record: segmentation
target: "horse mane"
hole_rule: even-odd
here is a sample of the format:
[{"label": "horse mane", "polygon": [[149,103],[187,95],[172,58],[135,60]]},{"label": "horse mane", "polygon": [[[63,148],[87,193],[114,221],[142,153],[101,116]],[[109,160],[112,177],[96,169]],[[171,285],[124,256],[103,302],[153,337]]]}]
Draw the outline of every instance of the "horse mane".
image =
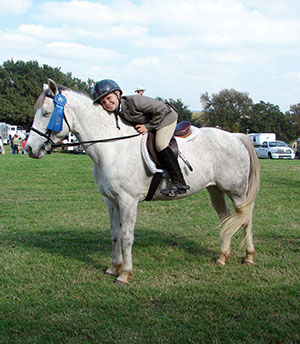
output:
[{"label": "horse mane", "polygon": [[43,106],[46,94],[49,90],[49,89],[45,90],[42,90],[44,91],[40,94],[35,102],[34,107],[35,111],[42,107]]},{"label": "horse mane", "polygon": [[[44,103],[46,95],[51,90],[48,88],[44,90],[43,90],[35,102],[34,107],[35,111],[42,107]],[[92,99],[87,94],[77,91],[71,89],[63,85],[59,85],[58,83],[57,87],[59,92],[64,91],[68,91],[76,93],[79,95],[82,95],[90,99]],[[51,93],[52,95],[52,92]]]}]

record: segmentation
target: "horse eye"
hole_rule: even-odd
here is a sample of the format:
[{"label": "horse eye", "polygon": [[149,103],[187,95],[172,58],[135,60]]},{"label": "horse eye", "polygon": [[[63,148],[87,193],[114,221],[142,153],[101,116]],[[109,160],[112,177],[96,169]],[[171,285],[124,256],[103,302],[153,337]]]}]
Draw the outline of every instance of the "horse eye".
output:
[{"label": "horse eye", "polygon": [[42,116],[45,117],[50,117],[48,116],[52,113],[48,111],[44,111],[43,113],[42,111]]}]

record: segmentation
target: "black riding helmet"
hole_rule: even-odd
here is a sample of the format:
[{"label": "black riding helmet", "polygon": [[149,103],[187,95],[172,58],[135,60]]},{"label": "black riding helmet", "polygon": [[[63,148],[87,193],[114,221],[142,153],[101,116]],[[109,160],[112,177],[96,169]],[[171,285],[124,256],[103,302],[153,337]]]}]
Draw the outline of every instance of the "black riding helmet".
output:
[{"label": "black riding helmet", "polygon": [[114,81],[110,79],[105,79],[100,81],[95,84],[92,93],[93,97],[93,101],[94,103],[98,102],[98,100],[110,93],[112,92],[119,91],[122,96],[122,91],[118,84]]}]

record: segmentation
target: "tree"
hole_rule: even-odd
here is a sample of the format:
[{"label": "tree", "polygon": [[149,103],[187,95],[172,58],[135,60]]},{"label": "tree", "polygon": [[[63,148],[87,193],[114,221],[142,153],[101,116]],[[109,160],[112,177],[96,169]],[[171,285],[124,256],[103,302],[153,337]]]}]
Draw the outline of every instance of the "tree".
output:
[{"label": "tree", "polygon": [[159,97],[157,99],[164,101],[164,102],[169,104],[176,109],[176,110],[178,114],[178,122],[184,121],[188,121],[192,123],[194,125],[200,127],[202,126],[202,123],[199,119],[195,118],[194,120],[193,115],[193,113],[189,110],[188,106],[183,103],[181,99],[173,100],[175,99],[170,98],[167,100],[168,99],[163,99]]},{"label": "tree", "polygon": [[287,118],[294,124],[297,138],[300,137],[300,103],[293,105],[290,106],[290,110],[287,112],[286,113]]},{"label": "tree", "polygon": [[212,94],[211,98],[207,93],[202,94],[200,99],[203,105],[205,114],[204,120],[206,126],[213,126],[233,132],[251,133],[270,132],[274,132],[279,139],[289,142],[294,139],[296,135],[295,126],[296,119],[299,119],[300,109],[300,104],[291,108],[292,113],[288,115],[284,115],[278,106],[270,103],[266,103],[261,101],[255,105],[249,97],[247,93],[238,92],[232,89],[230,90],[225,89],[216,94]]},{"label": "tree", "polygon": [[278,139],[284,141],[289,142],[294,139],[296,134],[295,127],[289,118],[281,112],[279,106],[264,102],[260,101],[261,102],[253,105],[252,110],[251,117],[247,118],[243,121],[243,125],[248,132],[258,133],[263,132],[272,132],[276,133]]},{"label": "tree", "polygon": [[47,82],[48,78],[54,79],[57,83],[81,92],[91,95],[93,81],[89,79],[88,84],[76,78],[73,78],[71,73],[64,74],[59,68],[53,68],[47,65],[39,66],[38,61],[30,61],[28,62],[8,60],[0,67],[0,122],[6,122],[12,124],[22,125],[27,129],[29,128],[34,116],[34,103],[42,90],[42,84]]},{"label": "tree", "polygon": [[223,89],[219,93],[209,96],[207,92],[201,95],[200,100],[203,106],[205,114],[205,125],[210,126],[216,127],[233,132],[238,132],[242,131],[242,119],[249,117],[251,113],[253,102],[251,98],[250,99],[247,93],[239,92],[233,89]]}]

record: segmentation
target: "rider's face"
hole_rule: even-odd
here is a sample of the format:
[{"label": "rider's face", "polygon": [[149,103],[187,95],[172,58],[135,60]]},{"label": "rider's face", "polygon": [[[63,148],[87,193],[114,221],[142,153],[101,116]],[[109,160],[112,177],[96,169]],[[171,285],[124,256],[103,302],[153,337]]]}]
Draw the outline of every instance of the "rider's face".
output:
[{"label": "rider's face", "polygon": [[118,109],[119,103],[119,99],[116,93],[110,93],[102,98],[101,97],[100,103],[105,110],[109,112],[113,112]]}]

